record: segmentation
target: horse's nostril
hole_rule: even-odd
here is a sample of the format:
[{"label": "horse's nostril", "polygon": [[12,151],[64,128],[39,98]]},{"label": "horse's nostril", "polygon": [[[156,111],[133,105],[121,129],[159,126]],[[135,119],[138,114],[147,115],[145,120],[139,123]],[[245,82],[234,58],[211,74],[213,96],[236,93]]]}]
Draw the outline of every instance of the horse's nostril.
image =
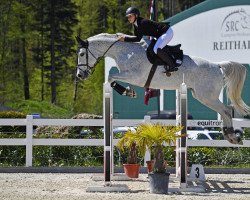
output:
[{"label": "horse's nostril", "polygon": [[82,78],[82,75],[80,74],[75,75],[79,78]]}]

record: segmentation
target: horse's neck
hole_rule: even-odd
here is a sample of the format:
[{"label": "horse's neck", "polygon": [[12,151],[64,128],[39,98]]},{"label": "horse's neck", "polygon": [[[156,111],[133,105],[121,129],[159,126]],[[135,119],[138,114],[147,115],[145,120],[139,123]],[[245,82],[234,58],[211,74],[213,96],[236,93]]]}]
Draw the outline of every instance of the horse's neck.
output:
[{"label": "horse's neck", "polygon": [[[146,55],[145,52],[142,47],[139,46],[139,44],[124,42],[117,42],[106,54],[106,56],[113,58],[116,62],[121,70],[126,70],[126,68],[131,67],[129,68],[134,67],[134,63],[135,64],[141,59],[142,55],[144,56]],[[137,69],[139,68],[138,64],[137,66],[136,65]],[[111,44],[110,42],[109,47]]]}]

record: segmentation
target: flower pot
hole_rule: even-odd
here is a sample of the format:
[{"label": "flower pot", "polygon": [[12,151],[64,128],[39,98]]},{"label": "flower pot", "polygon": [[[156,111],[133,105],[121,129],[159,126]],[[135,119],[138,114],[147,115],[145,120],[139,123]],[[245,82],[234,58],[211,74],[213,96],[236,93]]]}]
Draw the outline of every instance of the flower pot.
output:
[{"label": "flower pot", "polygon": [[141,164],[123,164],[124,168],[124,171],[126,175],[130,178],[137,178],[139,177],[140,165]]},{"label": "flower pot", "polygon": [[153,171],[154,163],[156,161],[152,160],[148,160],[150,161],[146,161],[147,167],[147,172],[150,173]]},{"label": "flower pot", "polygon": [[164,173],[154,173],[148,174],[149,180],[150,189],[150,193],[163,194],[167,194],[168,192],[169,181],[169,177],[170,173],[166,172]]},{"label": "flower pot", "polygon": [[[146,161],[147,167],[147,172],[149,173],[153,172],[154,165],[155,161],[153,160],[148,160],[150,161]],[[165,169],[166,169],[168,165],[166,160],[164,160],[164,165]]]}]

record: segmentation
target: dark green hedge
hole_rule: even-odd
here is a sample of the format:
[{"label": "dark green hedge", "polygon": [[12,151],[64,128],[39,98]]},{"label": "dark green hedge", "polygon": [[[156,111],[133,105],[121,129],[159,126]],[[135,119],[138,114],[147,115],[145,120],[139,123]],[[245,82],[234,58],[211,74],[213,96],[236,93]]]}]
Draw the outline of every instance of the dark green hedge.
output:
[{"label": "dark green hedge", "polygon": [[[26,127],[24,126],[0,126],[0,132],[3,133],[8,134],[25,133],[26,131]],[[0,112],[0,118],[26,118],[26,114],[21,112],[13,111],[2,111],[4,112]]]},{"label": "dark green hedge", "polygon": [[[103,147],[99,147],[57,146],[33,146],[33,166],[103,166]],[[228,148],[188,147],[188,165],[197,164],[201,164],[205,166],[220,166],[224,167],[228,166],[233,167],[250,167],[250,148]],[[0,146],[0,166],[25,166],[25,146]],[[169,166],[175,167],[175,147],[165,147],[164,154]],[[119,153],[115,147],[114,152],[114,159],[115,165],[126,163],[127,157],[127,152],[123,153]],[[80,136],[83,138],[90,139],[97,138],[103,138],[103,132],[98,128],[94,127],[89,134]],[[5,134],[0,132],[0,138],[24,138],[25,134],[21,133]],[[79,138],[79,134],[72,132],[71,134],[64,137],[65,138]],[[34,135],[35,138],[48,138],[47,134],[41,135]],[[53,133],[52,138],[62,138],[62,135]],[[143,157],[139,157],[138,161],[143,165]],[[246,134],[247,135],[249,134],[248,130]]]}]

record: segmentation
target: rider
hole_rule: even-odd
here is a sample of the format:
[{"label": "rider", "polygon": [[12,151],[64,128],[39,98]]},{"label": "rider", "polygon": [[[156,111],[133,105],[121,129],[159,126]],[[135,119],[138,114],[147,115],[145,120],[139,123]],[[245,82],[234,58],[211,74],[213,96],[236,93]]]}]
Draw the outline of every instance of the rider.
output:
[{"label": "rider", "polygon": [[129,7],[126,12],[126,16],[128,19],[129,23],[133,24],[134,28],[134,36],[119,36],[119,40],[121,41],[130,42],[139,42],[145,34],[145,36],[151,36],[157,38],[157,41],[153,49],[154,53],[171,68],[174,68],[175,66],[173,61],[168,54],[164,51],[161,49],[164,47],[169,43],[173,36],[173,31],[171,27],[170,27],[168,23],[157,23],[157,22],[140,17],[140,11],[135,7]]}]

